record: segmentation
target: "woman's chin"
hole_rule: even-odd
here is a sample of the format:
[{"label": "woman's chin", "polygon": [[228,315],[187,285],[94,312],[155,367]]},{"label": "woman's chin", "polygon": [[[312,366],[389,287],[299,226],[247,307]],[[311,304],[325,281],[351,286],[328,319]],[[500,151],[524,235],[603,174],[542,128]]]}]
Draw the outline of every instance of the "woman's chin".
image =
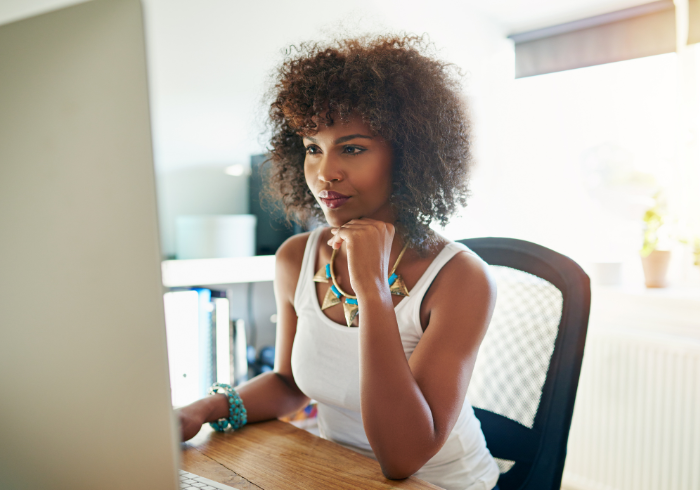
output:
[{"label": "woman's chin", "polygon": [[350,217],[347,214],[330,211],[325,211],[324,213],[327,223],[332,227],[339,227],[343,225],[349,221],[356,218],[354,217]]}]

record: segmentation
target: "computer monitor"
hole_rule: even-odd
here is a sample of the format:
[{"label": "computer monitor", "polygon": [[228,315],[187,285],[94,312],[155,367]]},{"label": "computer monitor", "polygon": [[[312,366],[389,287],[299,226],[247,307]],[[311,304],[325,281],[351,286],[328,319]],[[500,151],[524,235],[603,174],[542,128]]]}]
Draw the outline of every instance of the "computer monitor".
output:
[{"label": "computer monitor", "polygon": [[0,26],[0,488],[5,489],[177,489],[178,437],[170,400],[148,94],[141,3],[137,0],[97,0]]},{"label": "computer monitor", "polygon": [[283,242],[293,235],[304,231],[300,225],[287,223],[281,204],[269,202],[263,195],[264,191],[265,163],[270,155],[258,154],[251,157],[251,175],[249,179],[249,206],[250,214],[256,215],[256,255],[274,255]]}]

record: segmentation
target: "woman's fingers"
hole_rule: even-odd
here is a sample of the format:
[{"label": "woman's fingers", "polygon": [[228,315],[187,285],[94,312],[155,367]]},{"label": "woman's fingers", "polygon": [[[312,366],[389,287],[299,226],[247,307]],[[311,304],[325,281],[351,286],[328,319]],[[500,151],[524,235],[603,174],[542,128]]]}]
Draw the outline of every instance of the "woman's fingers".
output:
[{"label": "woman's fingers", "polygon": [[335,249],[339,249],[341,246],[343,241],[348,238],[349,232],[353,231],[352,221],[345,224],[340,227],[335,228],[331,228],[332,238],[328,242],[329,246]]},{"label": "woman's fingers", "polygon": [[335,249],[339,249],[343,241],[343,239],[338,237],[333,237],[326,243],[330,246]]},{"label": "woman's fingers", "polygon": [[394,234],[394,225],[381,221],[364,218],[360,219],[354,219],[347,222],[339,227],[331,228],[332,237],[328,240],[327,244],[335,249],[339,249],[345,240],[349,240],[357,233],[366,232],[372,229],[379,233],[379,240],[383,242],[383,237],[387,237],[390,243]]}]

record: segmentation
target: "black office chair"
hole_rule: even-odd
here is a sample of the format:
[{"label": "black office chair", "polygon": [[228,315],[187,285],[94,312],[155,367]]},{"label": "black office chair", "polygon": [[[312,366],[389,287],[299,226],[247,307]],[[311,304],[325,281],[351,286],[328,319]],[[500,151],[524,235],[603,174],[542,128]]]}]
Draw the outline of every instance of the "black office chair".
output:
[{"label": "black office chair", "polygon": [[590,307],[590,284],[588,276],[573,260],[549,249],[526,241],[506,238],[474,238],[460,241],[490,265],[498,287],[497,301],[492,320],[479,352],[467,395],[482,426],[488,447],[498,463],[501,473],[498,483],[500,490],[559,490],[566,456],[567,443],[582,360]]}]

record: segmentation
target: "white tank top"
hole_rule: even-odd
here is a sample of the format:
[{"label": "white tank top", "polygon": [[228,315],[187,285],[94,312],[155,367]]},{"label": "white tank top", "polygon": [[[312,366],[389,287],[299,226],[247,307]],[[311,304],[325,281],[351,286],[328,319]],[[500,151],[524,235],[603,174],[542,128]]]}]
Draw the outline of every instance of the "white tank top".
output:
[{"label": "white tank top", "polygon": [[[318,402],[318,423],[321,436],[375,459],[363,427],[360,404],[359,359],[359,330],[335,323],[321,312],[313,279],[319,239],[322,229],[316,229],[309,235],[294,299],[294,305],[298,319],[291,360],[293,374],[296,383],[303,393]],[[495,485],[499,475],[498,467],[487,449],[480,424],[466,398],[463,407],[453,430],[441,450],[414,475],[448,490],[491,490]],[[398,325],[405,354],[408,360],[423,334],[420,322],[420,308],[423,297],[441,268],[459,251],[471,251],[461,244],[450,242],[436,257],[410,292],[395,308]]]}]

